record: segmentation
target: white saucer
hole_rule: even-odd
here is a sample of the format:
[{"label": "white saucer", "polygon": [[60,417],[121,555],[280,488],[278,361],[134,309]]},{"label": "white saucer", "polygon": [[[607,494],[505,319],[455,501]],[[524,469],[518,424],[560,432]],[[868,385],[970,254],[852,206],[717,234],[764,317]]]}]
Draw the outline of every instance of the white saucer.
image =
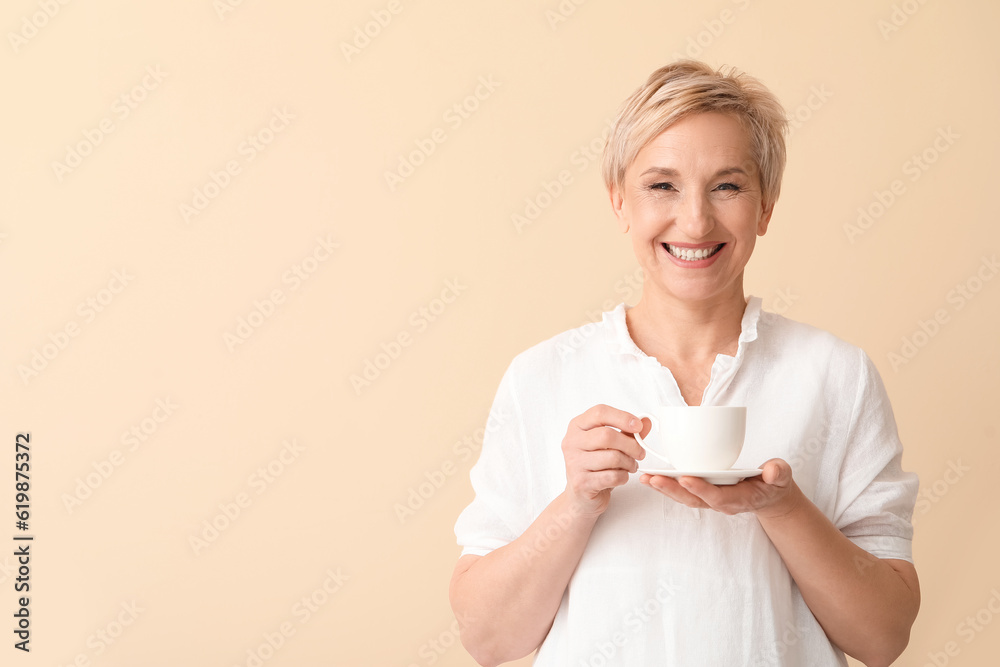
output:
[{"label": "white saucer", "polygon": [[762,469],[735,469],[716,471],[681,471],[673,469],[646,469],[640,468],[637,472],[654,475],[660,475],[675,478],[686,476],[699,477],[712,484],[719,485],[732,485],[747,478],[762,474]]}]

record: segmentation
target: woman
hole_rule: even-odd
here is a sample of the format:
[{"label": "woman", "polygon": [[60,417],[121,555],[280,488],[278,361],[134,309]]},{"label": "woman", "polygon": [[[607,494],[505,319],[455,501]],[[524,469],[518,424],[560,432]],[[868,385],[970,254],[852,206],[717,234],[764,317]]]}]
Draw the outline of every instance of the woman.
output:
[{"label": "woman", "polygon": [[[456,533],[463,550],[452,580],[451,599],[467,650],[483,665],[495,665],[538,651],[535,665],[795,665],[846,665],[845,652],[871,667],[891,664],[905,648],[919,604],[918,580],[910,556],[917,477],[901,470],[901,448],[890,404],[877,371],[864,351],[810,326],[761,310],[760,298],[743,295],[743,273],[758,236],[764,236],[778,194],[785,161],[785,115],[774,95],[749,75],[713,70],[701,62],[679,61],[656,71],[622,106],[604,152],[603,173],[620,230],[629,235],[646,279],[639,304],[604,313],[601,323],[566,332],[517,355],[501,379],[481,455],[471,474],[476,497],[457,520]],[[659,405],[745,405],[748,413],[746,444],[734,468],[762,467],[763,474],[731,486],[716,486],[696,477],[673,478],[636,472],[644,454],[633,435],[651,430],[635,416]]]}]

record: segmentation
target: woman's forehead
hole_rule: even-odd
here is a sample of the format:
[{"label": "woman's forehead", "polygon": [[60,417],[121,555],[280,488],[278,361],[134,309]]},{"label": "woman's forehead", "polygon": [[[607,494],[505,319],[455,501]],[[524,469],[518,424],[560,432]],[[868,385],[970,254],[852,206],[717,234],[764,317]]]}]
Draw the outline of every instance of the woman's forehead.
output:
[{"label": "woman's forehead", "polygon": [[682,176],[689,172],[707,173],[717,175],[744,173],[748,175],[756,173],[758,169],[750,150],[749,142],[745,136],[728,137],[720,134],[706,136],[673,134],[668,134],[669,130],[656,137],[640,150],[628,171],[632,176],[653,172],[668,176]]}]

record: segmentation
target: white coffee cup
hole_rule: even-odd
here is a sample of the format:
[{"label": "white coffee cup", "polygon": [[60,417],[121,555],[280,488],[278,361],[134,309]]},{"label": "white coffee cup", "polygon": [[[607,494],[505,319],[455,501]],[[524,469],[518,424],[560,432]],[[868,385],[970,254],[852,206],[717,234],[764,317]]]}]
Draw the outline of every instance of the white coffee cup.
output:
[{"label": "white coffee cup", "polygon": [[652,414],[644,413],[636,416],[650,419],[653,428],[644,440],[637,432],[634,437],[647,453],[647,459],[641,462],[642,467],[651,468],[658,464],[657,458],[678,470],[689,471],[716,471],[729,470],[739,457],[744,443],[746,424],[746,407],[726,406],[660,406]]}]

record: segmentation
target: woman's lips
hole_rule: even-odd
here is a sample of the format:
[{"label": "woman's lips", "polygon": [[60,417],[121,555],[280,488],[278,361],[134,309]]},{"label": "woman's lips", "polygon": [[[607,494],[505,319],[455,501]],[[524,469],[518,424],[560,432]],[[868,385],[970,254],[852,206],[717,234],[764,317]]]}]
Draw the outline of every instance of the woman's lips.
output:
[{"label": "woman's lips", "polygon": [[679,266],[687,268],[703,268],[709,266],[715,262],[726,244],[722,243],[718,244],[681,245],[662,243],[661,245],[670,259]]}]

